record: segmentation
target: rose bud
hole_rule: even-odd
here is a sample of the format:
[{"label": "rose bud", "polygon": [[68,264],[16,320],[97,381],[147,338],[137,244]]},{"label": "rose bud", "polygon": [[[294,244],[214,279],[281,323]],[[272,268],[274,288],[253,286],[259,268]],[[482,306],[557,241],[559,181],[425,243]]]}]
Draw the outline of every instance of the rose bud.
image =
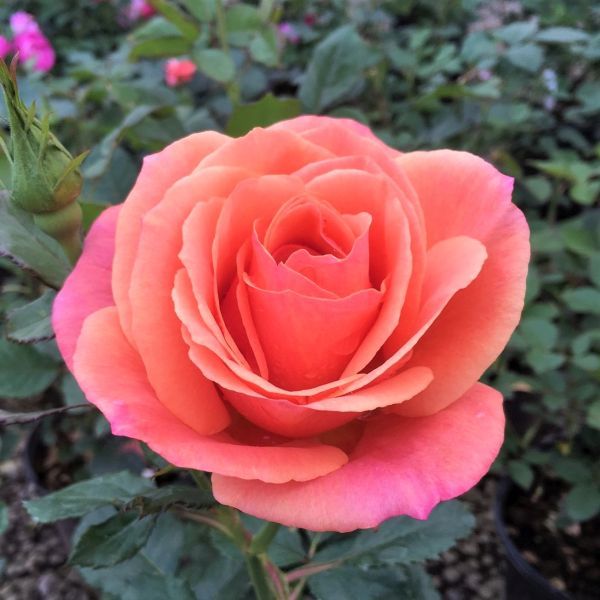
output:
[{"label": "rose bud", "polygon": [[82,178],[79,168],[86,154],[74,158],[50,130],[47,116],[40,121],[35,115],[35,106],[27,108],[19,97],[15,72],[16,63],[14,59],[10,69],[0,60],[0,83],[3,88],[11,134],[9,156],[12,166],[11,201],[18,207],[32,214],[35,222],[41,229],[59,241],[71,259],[75,260],[80,253],[80,245],[81,207],[75,202],[82,189]]}]

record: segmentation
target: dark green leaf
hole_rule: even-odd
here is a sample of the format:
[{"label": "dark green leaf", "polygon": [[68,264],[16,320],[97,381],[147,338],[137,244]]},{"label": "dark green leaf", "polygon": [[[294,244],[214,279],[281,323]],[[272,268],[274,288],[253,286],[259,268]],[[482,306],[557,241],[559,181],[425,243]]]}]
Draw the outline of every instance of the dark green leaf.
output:
[{"label": "dark green leaf", "polygon": [[577,289],[567,289],[562,295],[562,299],[570,309],[576,312],[600,315],[600,290],[589,287],[581,287]]},{"label": "dark green leaf", "polygon": [[108,206],[109,205],[101,203],[95,202],[79,202],[82,209],[83,217],[82,227],[84,232],[88,231],[93,223]]},{"label": "dark green leaf", "polygon": [[509,475],[516,483],[524,489],[528,490],[533,482],[534,476],[533,470],[531,468],[528,464],[522,461],[514,460],[508,462],[507,468]]},{"label": "dark green leaf", "polygon": [[474,524],[474,518],[460,502],[454,501],[440,504],[432,512],[427,520],[419,520],[406,517],[399,517],[386,521],[375,530],[365,530],[350,538],[345,538],[339,543],[329,545],[316,555],[316,562],[334,561],[375,564],[381,563],[394,564],[403,564],[420,561],[435,557],[453,545],[457,539],[468,535]]},{"label": "dark green leaf", "polygon": [[172,2],[165,0],[148,0],[149,3],[170,22],[181,31],[184,38],[193,42],[198,35],[199,31],[195,23],[182,11]]},{"label": "dark green leaf", "polygon": [[45,523],[71,517],[79,517],[104,506],[119,506],[131,501],[135,497],[154,489],[152,483],[147,480],[126,471],[99,477],[74,484],[63,489],[38,499],[25,502],[25,506],[31,517],[37,522]]},{"label": "dark green leaf", "polygon": [[72,268],[62,248],[58,242],[44,233],[34,225],[32,217],[28,214],[10,204],[6,197],[0,194],[0,256],[6,257],[19,267],[36,275],[51,287],[59,289]]},{"label": "dark green leaf", "polygon": [[4,502],[0,501],[0,536],[4,533],[8,527],[9,523],[8,508]]},{"label": "dark green leaf", "polygon": [[315,48],[299,91],[299,97],[305,107],[311,112],[318,113],[347,98],[360,87],[363,82],[363,69],[374,63],[374,56],[370,49],[352,26],[344,26],[333,31],[322,41]]},{"label": "dark green leaf", "polygon": [[279,63],[278,41],[276,33],[274,29],[269,27],[256,34],[249,46],[250,56],[257,62],[273,68]]},{"label": "dark green leaf", "polygon": [[377,568],[365,570],[354,567],[343,567],[315,575],[309,579],[309,586],[312,593],[319,600],[438,600],[439,596],[429,576],[421,567],[414,567]]},{"label": "dark green leaf", "polygon": [[205,508],[214,505],[215,501],[211,493],[192,486],[178,485],[174,484],[161,488],[154,489],[132,499],[124,508],[126,510],[136,510],[143,514],[149,514],[161,512],[174,505],[179,505],[194,508]]},{"label": "dark green leaf", "polygon": [[152,39],[144,40],[134,45],[128,57],[132,60],[138,60],[142,58],[168,58],[188,54],[192,48],[192,43],[183,37],[164,37],[157,39]]},{"label": "dark green leaf", "polygon": [[183,4],[188,11],[197,19],[202,22],[210,22],[215,15],[215,0],[183,0]]},{"label": "dark green leaf", "polygon": [[565,499],[565,507],[568,515],[575,521],[585,521],[597,515],[600,511],[600,490],[596,484],[590,482],[576,485],[567,495]]},{"label": "dark green leaf", "polygon": [[7,316],[6,333],[8,338],[12,341],[20,343],[34,343],[39,341],[51,339],[54,335],[50,319],[52,306],[56,293],[54,290],[47,290],[37,299],[30,303],[8,312]]},{"label": "dark green leaf", "polygon": [[226,13],[226,29],[228,37],[230,43],[237,46],[246,46],[250,44],[256,33],[262,29],[263,25],[258,8],[242,3],[231,6]]},{"label": "dark green leaf", "polygon": [[568,27],[562,27],[552,27],[541,31],[537,34],[535,39],[540,42],[557,43],[563,43],[568,44],[576,42],[583,42],[589,40],[589,34],[579,29]]},{"label": "dark green leaf", "polygon": [[135,555],[146,542],[155,523],[154,519],[149,517],[139,518],[135,513],[119,513],[103,522],[92,526],[83,532],[72,551],[70,558],[70,563],[85,567],[98,568],[112,566],[128,559]]},{"label": "dark green leaf", "polygon": [[193,58],[200,71],[207,76],[219,82],[226,83],[232,80],[235,75],[235,65],[229,54],[217,49],[200,49],[193,52]]},{"label": "dark green leaf", "polygon": [[520,68],[529,72],[535,72],[541,67],[544,57],[543,49],[534,44],[513,45],[507,50],[505,56],[512,64]]},{"label": "dark green leaf", "polygon": [[531,37],[537,30],[537,23],[535,19],[530,21],[516,22],[493,30],[493,36],[509,44],[517,44]]},{"label": "dark green leaf", "polygon": [[597,400],[588,407],[587,420],[587,424],[595,429],[600,430],[600,400]]},{"label": "dark green leaf", "polygon": [[54,380],[60,372],[60,364],[55,361],[47,355],[40,352],[33,346],[22,346],[0,338],[0,397],[13,398],[18,399],[31,397],[45,390]]},{"label": "dark green leaf", "polygon": [[298,100],[291,98],[276,98],[270,92],[258,101],[250,104],[239,105],[235,107],[227,124],[226,130],[228,134],[235,137],[243,135],[255,127],[266,127],[276,122],[298,116],[301,112],[301,106]]}]

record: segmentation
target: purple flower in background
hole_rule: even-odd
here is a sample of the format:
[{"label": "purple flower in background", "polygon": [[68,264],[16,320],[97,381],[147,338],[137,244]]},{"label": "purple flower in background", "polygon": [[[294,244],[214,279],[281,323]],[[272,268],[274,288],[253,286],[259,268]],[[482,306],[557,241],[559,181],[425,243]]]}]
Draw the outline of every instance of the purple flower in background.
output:
[{"label": "purple flower in background", "polygon": [[0,35],[0,59],[3,59],[12,51],[13,47],[12,43],[6,38],[5,37]]},{"label": "purple flower in background", "polygon": [[42,72],[49,71],[55,64],[55,52],[50,42],[43,33],[33,15],[23,11],[17,11],[10,16],[10,26],[14,36],[12,43],[4,37],[0,37],[0,54],[2,58],[12,51],[18,53],[19,63],[30,63],[33,69]]},{"label": "purple flower in background", "polygon": [[35,33],[41,33],[38,25],[33,15],[23,11],[17,11],[10,16],[10,26],[15,36],[26,33],[32,34]]},{"label": "purple flower in background", "polygon": [[292,44],[296,44],[300,41],[300,37],[295,27],[291,23],[287,22],[283,22],[278,25],[278,31],[281,39]]}]

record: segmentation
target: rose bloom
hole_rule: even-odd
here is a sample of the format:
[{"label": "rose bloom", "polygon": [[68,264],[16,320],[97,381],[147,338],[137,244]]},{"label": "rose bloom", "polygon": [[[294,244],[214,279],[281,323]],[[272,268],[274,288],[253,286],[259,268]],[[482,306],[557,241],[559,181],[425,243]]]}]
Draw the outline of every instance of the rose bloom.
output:
[{"label": "rose bloom", "polygon": [[382,143],[365,127],[353,121],[307,116],[252,131],[236,140],[212,131],[191,135],[146,158],[138,180],[123,205],[108,208],[95,223],[86,240],[83,254],[55,301],[53,321],[60,350],[85,393],[110,421],[113,433],[141,440],[176,466],[212,472],[214,495],[220,502],[265,519],[308,529],[346,531],[375,526],[396,514],[425,519],[437,503],[464,493],[485,474],[502,444],[504,420],[500,393],[476,381],[508,341],[522,310],[529,253],[528,228],[522,213],[511,203],[512,180],[475,155],[447,150],[401,154]]},{"label": "rose bloom", "polygon": [[168,60],[165,64],[165,80],[168,86],[173,87],[189,82],[194,76],[197,70],[195,63],[188,59],[178,59],[174,58]]}]

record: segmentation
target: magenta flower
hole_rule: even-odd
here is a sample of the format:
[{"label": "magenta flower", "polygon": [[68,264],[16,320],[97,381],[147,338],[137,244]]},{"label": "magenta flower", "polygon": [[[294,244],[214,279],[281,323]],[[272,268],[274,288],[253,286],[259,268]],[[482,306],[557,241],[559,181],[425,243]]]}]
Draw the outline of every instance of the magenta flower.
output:
[{"label": "magenta flower", "polygon": [[15,36],[26,33],[32,34],[33,33],[41,33],[40,29],[33,15],[23,11],[17,11],[10,16],[10,26]]},{"label": "magenta flower", "polygon": [[167,61],[165,65],[165,80],[168,86],[174,87],[190,81],[196,72],[197,68],[195,64],[190,59],[180,59],[172,58]]},{"label": "magenta flower", "polygon": [[13,47],[12,43],[8,39],[3,36],[0,35],[0,59],[4,59],[13,49]]},{"label": "magenta flower", "polygon": [[292,44],[296,44],[300,41],[300,37],[295,27],[291,23],[287,22],[283,22],[278,25],[278,31],[281,39]]}]

